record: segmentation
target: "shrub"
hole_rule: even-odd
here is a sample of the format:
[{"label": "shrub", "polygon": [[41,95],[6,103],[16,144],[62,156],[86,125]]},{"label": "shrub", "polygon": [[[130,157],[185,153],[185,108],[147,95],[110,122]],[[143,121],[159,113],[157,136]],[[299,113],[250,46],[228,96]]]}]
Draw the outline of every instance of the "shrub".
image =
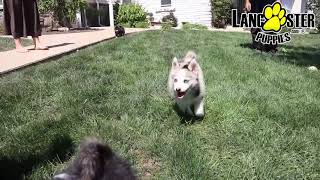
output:
[{"label": "shrub", "polygon": [[172,24],[172,27],[177,27],[178,23],[177,19],[171,11],[170,14],[165,16],[162,18],[162,22],[168,22]]},{"label": "shrub", "polygon": [[211,0],[212,12],[212,14],[213,26],[218,27],[225,27],[226,25],[227,24],[231,22],[231,16],[232,4],[232,0]]},{"label": "shrub", "polygon": [[56,18],[54,19],[58,20],[60,25],[70,27],[72,22],[75,20],[77,11],[87,5],[87,1],[85,0],[39,0],[38,3],[39,10],[41,14],[51,14]]},{"label": "shrub", "polygon": [[139,22],[135,23],[134,27],[139,28],[148,28],[149,27],[149,23],[146,21],[144,22]]},{"label": "shrub", "polygon": [[114,6],[113,8],[113,12],[114,16],[115,25],[118,25],[118,16],[120,5],[118,1],[117,1]]},{"label": "shrub", "polygon": [[119,25],[126,28],[131,28],[130,24],[128,23],[120,23]]},{"label": "shrub", "polygon": [[121,5],[119,8],[119,10],[117,18],[117,22],[120,24],[129,24],[131,28],[132,27],[135,27],[135,23],[136,24],[139,22],[145,22],[147,21],[146,14],[144,11],[144,10],[141,5],[136,4],[128,3],[130,4]]},{"label": "shrub", "polygon": [[3,21],[0,17],[0,34],[3,34],[4,32],[4,26]]},{"label": "shrub", "polygon": [[193,24],[186,22],[187,23],[183,23],[182,29],[185,30],[207,30],[208,28],[209,27],[199,24]]},{"label": "shrub", "polygon": [[171,29],[172,29],[172,23],[170,22],[165,22],[161,23],[161,31],[167,31]]}]

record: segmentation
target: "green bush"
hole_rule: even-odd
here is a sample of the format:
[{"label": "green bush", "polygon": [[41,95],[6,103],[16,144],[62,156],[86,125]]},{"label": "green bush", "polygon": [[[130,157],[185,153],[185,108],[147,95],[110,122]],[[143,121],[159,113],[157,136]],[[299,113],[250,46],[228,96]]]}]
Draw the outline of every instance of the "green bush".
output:
[{"label": "green bush", "polygon": [[139,28],[148,28],[149,27],[149,23],[146,21],[144,22],[139,22],[135,23],[134,27]]},{"label": "green bush", "polygon": [[128,23],[120,23],[119,25],[126,28],[131,28],[130,24]]},{"label": "green bush", "polygon": [[121,5],[119,8],[119,10],[117,18],[117,22],[120,24],[129,24],[131,28],[132,27],[135,27],[136,24],[140,22],[147,22],[146,14],[141,6],[137,4],[129,3],[130,4]]},{"label": "green bush", "polygon": [[170,14],[165,16],[162,18],[162,22],[168,22],[172,24],[172,27],[177,27],[178,23],[178,20],[177,19],[171,11]]},{"label": "green bush", "polygon": [[51,14],[56,18],[54,19],[58,20],[60,25],[70,27],[72,22],[74,21],[76,17],[76,13],[77,13],[79,9],[83,8],[87,5],[87,1],[85,0],[39,0],[38,3],[39,10],[41,14]]},{"label": "green bush", "polygon": [[172,29],[172,23],[170,22],[165,22],[161,23],[161,31],[167,31],[171,29]]},{"label": "green bush", "polygon": [[115,25],[118,25],[118,15],[120,6],[119,2],[116,2],[114,6],[113,7],[113,11],[114,17]]},{"label": "green bush", "polygon": [[4,32],[4,25],[2,20],[0,18],[0,34],[3,34]]},{"label": "green bush", "polygon": [[213,26],[218,27],[225,27],[226,25],[231,23],[231,16],[232,4],[232,0],[211,0],[212,12],[212,22]]},{"label": "green bush", "polygon": [[182,29],[185,30],[207,30],[208,28],[209,27],[199,24],[193,24],[186,22],[188,23],[183,23]]}]

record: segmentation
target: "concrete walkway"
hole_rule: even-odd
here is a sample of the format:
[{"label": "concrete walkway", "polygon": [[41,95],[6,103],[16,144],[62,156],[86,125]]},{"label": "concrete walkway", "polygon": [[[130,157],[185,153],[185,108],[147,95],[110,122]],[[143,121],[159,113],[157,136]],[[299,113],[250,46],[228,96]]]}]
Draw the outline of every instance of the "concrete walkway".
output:
[{"label": "concrete walkway", "polygon": [[[37,51],[31,50],[27,53],[18,53],[14,50],[2,52],[0,52],[0,74],[3,74],[26,66],[54,57],[91,45],[108,39],[114,38],[115,36],[113,28],[101,28],[101,30],[88,32],[75,33],[59,34],[45,35],[41,37],[41,41],[51,49],[47,51]],[[132,33],[142,31],[145,29],[126,29],[126,33]],[[26,48],[31,49],[34,47],[32,46]]]}]

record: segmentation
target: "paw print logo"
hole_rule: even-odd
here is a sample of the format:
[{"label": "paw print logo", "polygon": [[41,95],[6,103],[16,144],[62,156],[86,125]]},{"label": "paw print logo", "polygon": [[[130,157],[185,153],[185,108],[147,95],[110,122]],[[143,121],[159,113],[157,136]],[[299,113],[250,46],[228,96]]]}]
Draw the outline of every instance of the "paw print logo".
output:
[{"label": "paw print logo", "polygon": [[282,8],[280,3],[276,2],[271,6],[266,6],[264,9],[263,14],[266,19],[266,21],[263,26],[262,29],[265,31],[269,31],[278,32],[280,31],[282,26],[284,26],[287,20],[286,16],[285,18],[286,12],[287,11],[283,8]]}]

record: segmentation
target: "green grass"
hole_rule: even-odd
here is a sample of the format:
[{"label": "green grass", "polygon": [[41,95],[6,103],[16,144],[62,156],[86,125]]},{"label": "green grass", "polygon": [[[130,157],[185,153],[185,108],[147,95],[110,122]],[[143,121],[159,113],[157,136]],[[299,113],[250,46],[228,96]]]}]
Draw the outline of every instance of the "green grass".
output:
[{"label": "green grass", "polygon": [[[75,148],[83,137],[92,135],[99,137],[110,144],[117,153],[132,162],[140,177],[152,177],[157,179],[320,179],[320,155],[320,72],[309,72],[305,65],[319,65],[320,53],[320,35],[295,36],[290,44],[285,46],[286,53],[281,52],[274,56],[262,53],[246,48],[246,44],[250,43],[250,34],[201,31],[174,31],[162,32],[154,31],[112,40],[47,63],[31,67],[5,76],[0,79],[0,115],[1,119],[0,134],[0,180],[7,176],[17,178],[21,175],[28,179],[49,179],[52,175],[66,166]],[[195,50],[199,57],[207,85],[206,116],[202,121],[193,124],[183,123],[173,109],[171,101],[166,90],[166,82],[172,57],[184,55],[188,50]]]},{"label": "green grass", "polygon": [[[14,39],[8,38],[0,38],[0,52],[5,51],[11,50],[15,48],[15,46],[13,40]],[[32,44],[32,40],[27,39],[23,39],[22,42],[22,43],[24,46],[28,46]]]}]

